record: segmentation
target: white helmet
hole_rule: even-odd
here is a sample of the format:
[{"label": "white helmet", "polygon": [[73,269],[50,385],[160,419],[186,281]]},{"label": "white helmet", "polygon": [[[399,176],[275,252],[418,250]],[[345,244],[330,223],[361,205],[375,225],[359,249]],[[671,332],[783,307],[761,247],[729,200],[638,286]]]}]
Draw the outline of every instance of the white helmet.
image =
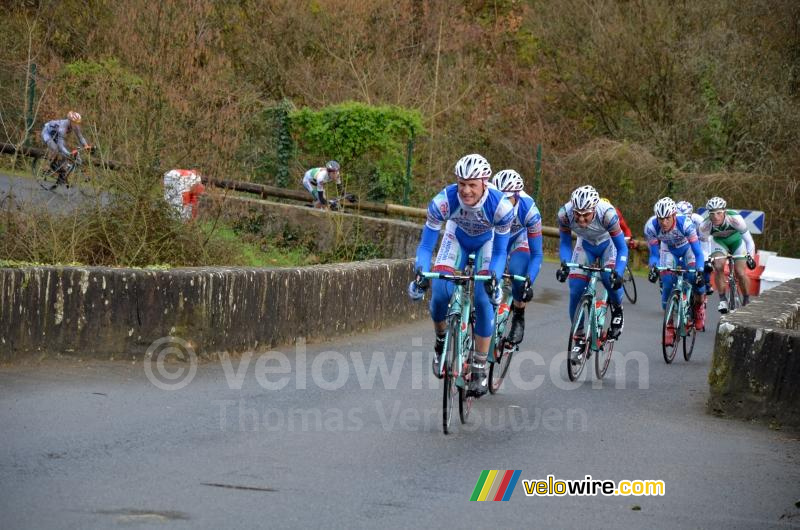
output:
[{"label": "white helmet", "polygon": [[73,111],[69,111],[67,115],[67,117],[71,122],[75,123],[80,124],[82,119],[80,114],[77,112]]},{"label": "white helmet", "polygon": [[504,170],[501,170],[492,177],[492,184],[499,190],[509,197],[513,196],[524,189],[524,183],[522,178],[519,173],[514,170],[508,169]]},{"label": "white helmet", "polygon": [[690,202],[686,201],[679,201],[676,205],[677,210],[684,215],[691,215],[693,212],[693,206]]},{"label": "white helmet", "polygon": [[669,217],[677,212],[677,208],[675,203],[672,199],[668,197],[664,197],[655,203],[654,208],[654,212],[657,218],[665,218]]},{"label": "white helmet", "polygon": [[573,208],[577,210],[588,210],[593,208],[598,204],[600,197],[595,188],[589,185],[585,185],[578,188],[573,191],[571,198]]},{"label": "white helmet", "polygon": [[720,197],[713,197],[709,199],[706,205],[707,210],[711,211],[714,210],[725,210],[727,205],[725,200]]},{"label": "white helmet", "polygon": [[491,176],[492,170],[487,160],[481,154],[471,154],[463,157],[458,161],[455,167],[455,175],[461,179],[487,179]]}]

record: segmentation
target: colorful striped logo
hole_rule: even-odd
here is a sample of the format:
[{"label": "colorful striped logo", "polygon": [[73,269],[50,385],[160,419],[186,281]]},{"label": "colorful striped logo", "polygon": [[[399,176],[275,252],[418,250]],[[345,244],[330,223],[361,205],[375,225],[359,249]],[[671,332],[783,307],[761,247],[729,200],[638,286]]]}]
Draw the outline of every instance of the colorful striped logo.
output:
[{"label": "colorful striped logo", "polygon": [[470,501],[508,501],[511,497],[516,486],[522,470],[483,470],[478,480],[471,496]]}]

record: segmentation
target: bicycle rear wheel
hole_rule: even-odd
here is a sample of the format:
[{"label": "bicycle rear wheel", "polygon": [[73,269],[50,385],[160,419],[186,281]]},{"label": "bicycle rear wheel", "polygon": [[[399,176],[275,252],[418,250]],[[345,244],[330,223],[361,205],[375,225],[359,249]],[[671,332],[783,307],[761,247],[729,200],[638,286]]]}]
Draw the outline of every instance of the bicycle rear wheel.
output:
[{"label": "bicycle rear wheel", "polygon": [[570,381],[576,381],[582,372],[586,363],[591,343],[591,316],[592,298],[584,295],[581,299],[573,317],[568,343],[567,358],[567,374]]},{"label": "bicycle rear wheel", "polygon": [[[662,326],[662,351],[664,360],[668,364],[672,363],[676,355],[681,336],[679,307],[680,297],[679,293],[673,292],[668,300],[664,315]],[[668,328],[672,326],[672,344],[667,344],[668,340]]]},{"label": "bicycle rear wheel", "polygon": [[41,188],[50,191],[56,188],[58,175],[50,167],[50,160],[45,157],[38,157],[33,159],[32,166],[32,173],[35,179]]},{"label": "bicycle rear wheel", "polygon": [[445,435],[451,432],[450,428],[453,410],[455,405],[454,400],[456,392],[456,383],[458,348],[457,342],[458,338],[458,331],[457,320],[451,317],[451,321],[448,326],[446,342],[446,348],[442,360],[445,364],[443,382],[443,418],[443,431]]},{"label": "bicycle rear wheel", "polygon": [[634,277],[630,269],[627,265],[623,274],[623,289],[625,294],[627,298],[631,304],[635,304],[637,300],[637,293],[635,281]]}]

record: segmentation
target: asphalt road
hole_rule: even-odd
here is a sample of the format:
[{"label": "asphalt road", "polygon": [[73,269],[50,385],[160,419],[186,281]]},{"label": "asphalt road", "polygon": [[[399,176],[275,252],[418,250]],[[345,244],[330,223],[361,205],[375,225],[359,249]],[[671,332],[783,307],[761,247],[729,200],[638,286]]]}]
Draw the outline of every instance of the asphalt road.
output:
[{"label": "asphalt road", "polygon": [[[707,384],[716,314],[709,310],[709,332],[699,334],[693,359],[665,365],[660,352],[660,311],[656,288],[639,278],[640,301],[626,308],[626,326],[605,381],[566,382],[563,359],[567,332],[566,287],[555,282],[553,264],[545,264],[521,353],[511,367],[515,374],[498,395],[483,398],[475,405],[471,424],[452,435],[441,434],[441,385],[430,374],[431,325],[427,321],[309,346],[286,346],[284,353],[200,364],[192,379],[149,379],[143,363],[48,360],[0,367],[0,528],[85,528],[140,527],[209,528],[299,527],[368,528],[448,527],[669,528],[762,528],[800,525],[800,455],[797,434],[706,414]],[[520,479],[582,479],[587,475],[600,480],[647,479],[664,480],[665,496],[527,497],[519,482],[509,502],[468,502],[483,469],[521,470]],[[169,373],[191,374],[188,364],[166,364]],[[188,383],[180,390],[164,390],[164,384]]]},{"label": "asphalt road", "polygon": [[[90,199],[81,194],[76,187],[68,188],[61,186],[50,192],[40,187],[33,177],[25,177],[0,174],[0,210],[6,207],[8,199],[12,198],[20,206],[26,208],[31,206],[38,207],[44,206],[52,213],[66,213]],[[101,200],[105,203],[108,199],[104,193]]]}]

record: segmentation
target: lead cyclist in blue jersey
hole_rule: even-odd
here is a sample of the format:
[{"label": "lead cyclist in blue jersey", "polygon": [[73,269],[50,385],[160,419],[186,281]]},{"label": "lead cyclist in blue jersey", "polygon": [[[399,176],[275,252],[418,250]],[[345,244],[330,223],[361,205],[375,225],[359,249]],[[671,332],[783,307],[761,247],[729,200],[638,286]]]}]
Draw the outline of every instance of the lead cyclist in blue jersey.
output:
[{"label": "lead cyclist in blue jersey", "polygon": [[[477,153],[460,158],[455,167],[456,184],[449,185],[433,198],[428,206],[427,220],[416,255],[417,278],[408,285],[408,294],[414,300],[421,299],[429,281],[420,275],[431,270],[431,259],[440,229],[445,225],[445,232],[433,267],[433,271],[449,273],[463,269],[470,252],[475,254],[475,269],[478,274],[495,276],[491,281],[483,282],[484,288],[474,289],[476,315],[472,375],[468,392],[478,398],[487,392],[486,364],[490,340],[494,326],[494,305],[499,305],[503,295],[497,280],[502,277],[506,260],[506,251],[514,213],[513,207],[503,194],[488,183],[492,171],[488,161]],[[430,309],[436,335],[433,371],[438,377],[446,330],[447,309],[453,287],[452,283],[444,280],[433,280]]]},{"label": "lead cyclist in blue jersey", "polygon": [[[572,319],[581,296],[588,283],[588,276],[580,269],[570,270],[565,263],[571,259],[572,262],[587,265],[599,260],[601,266],[615,269],[611,274],[601,273],[602,281],[609,295],[609,304],[611,311],[611,323],[608,335],[609,340],[619,339],[623,326],[622,291],[622,278],[628,259],[628,250],[616,210],[610,202],[601,202],[598,192],[592,186],[587,185],[574,189],[570,201],[560,208],[557,218],[560,235],[559,253],[562,265],[556,273],[557,280],[563,283],[569,277],[570,298],[568,318]],[[571,235],[574,231],[578,237],[573,252]],[[581,338],[576,338],[574,347],[582,349]]]},{"label": "lead cyclist in blue jersey", "polygon": [[515,344],[521,343],[524,336],[524,315],[526,304],[533,299],[533,285],[539,272],[543,258],[541,214],[533,198],[524,192],[524,181],[516,170],[507,169],[496,173],[492,179],[493,185],[505,195],[514,207],[514,214],[507,251],[509,257],[508,270],[511,275],[528,276],[527,288],[521,280],[512,282],[513,303],[511,327],[509,333],[509,341]]}]

